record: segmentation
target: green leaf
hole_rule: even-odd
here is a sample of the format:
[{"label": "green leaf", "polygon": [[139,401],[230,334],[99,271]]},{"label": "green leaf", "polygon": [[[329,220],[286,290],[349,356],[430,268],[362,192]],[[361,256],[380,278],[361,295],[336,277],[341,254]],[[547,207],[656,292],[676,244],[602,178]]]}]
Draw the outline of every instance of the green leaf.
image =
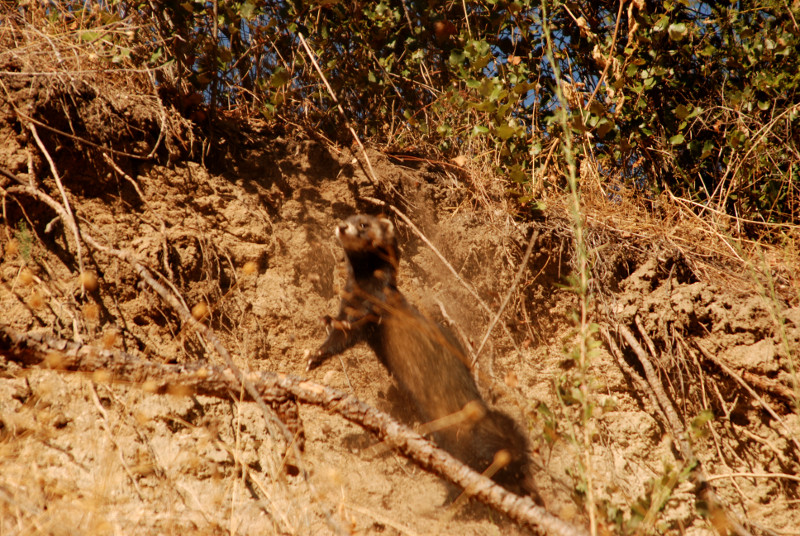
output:
[{"label": "green leaf", "polygon": [[489,131],[490,130],[486,127],[481,125],[475,125],[472,130],[471,132],[471,136],[476,136],[488,133]]},{"label": "green leaf", "polygon": [[696,437],[702,437],[706,432],[705,425],[714,419],[714,415],[712,411],[708,409],[704,409],[692,420],[690,429]]},{"label": "green leaf", "polygon": [[606,118],[603,118],[598,121],[596,128],[598,137],[602,139],[611,131],[616,127],[614,122]]},{"label": "green leaf", "polygon": [[683,134],[679,134],[672,136],[669,140],[672,145],[679,145],[685,142],[685,138]]},{"label": "green leaf", "polygon": [[121,62],[126,59],[130,59],[131,49],[125,48],[120,48],[117,54],[112,58],[112,62],[116,64]]},{"label": "green leaf", "polygon": [[463,50],[459,49],[453,49],[450,54],[449,61],[450,65],[454,67],[458,67],[463,65],[465,61],[466,56]]},{"label": "green leaf", "polygon": [[151,54],[149,61],[150,63],[154,63],[156,62],[162,57],[163,53],[163,50],[160,46],[156,51]]},{"label": "green leaf", "polygon": [[726,137],[728,145],[734,149],[738,149],[746,140],[746,134],[740,130],[736,130],[728,133]]},{"label": "green leaf", "polygon": [[702,160],[706,158],[711,155],[712,151],[715,146],[714,142],[710,140],[708,140],[704,143],[702,152],[699,158]]},{"label": "green leaf", "polygon": [[524,82],[520,82],[513,87],[513,92],[518,95],[522,95],[526,93],[532,89],[536,89],[536,84],[522,81]]},{"label": "green leaf", "polygon": [[239,12],[242,18],[246,20],[251,20],[255,11],[255,5],[252,0],[248,0],[240,7]]},{"label": "green leaf", "polygon": [[602,116],[606,111],[605,107],[601,103],[596,100],[593,100],[590,105],[590,112],[598,116]]},{"label": "green leaf", "polygon": [[80,32],[80,36],[81,40],[88,42],[92,42],[96,40],[101,36],[100,32],[88,30]]},{"label": "green leaf", "polygon": [[481,70],[492,60],[494,59],[494,56],[490,53],[482,56],[475,60],[472,65],[473,69]]},{"label": "green leaf", "polygon": [[662,15],[653,27],[653,31],[658,32],[663,31],[666,27],[669,21],[669,17],[666,15]]},{"label": "green leaf", "polygon": [[497,127],[497,134],[501,139],[505,141],[511,137],[516,133],[517,129],[515,126],[507,125],[501,125]]},{"label": "green leaf", "polygon": [[284,68],[278,66],[270,78],[270,87],[274,88],[278,88],[284,85],[291,80],[291,74]]},{"label": "green leaf", "polygon": [[523,183],[527,181],[528,175],[526,171],[520,164],[515,164],[509,171],[509,177],[513,181],[519,183]]},{"label": "green leaf", "polygon": [[716,52],[718,50],[712,45],[708,45],[700,51],[701,56],[709,57],[713,56]]},{"label": "green leaf", "polygon": [[493,102],[488,100],[475,104],[471,104],[470,106],[480,111],[491,113],[495,111],[497,107]]},{"label": "green leaf", "polygon": [[677,117],[681,120],[685,119],[689,116],[690,112],[682,103],[675,108],[675,113]]},{"label": "green leaf", "polygon": [[682,40],[685,36],[687,32],[687,27],[685,23],[674,23],[669,26],[668,31],[669,36],[671,40],[677,42]]}]

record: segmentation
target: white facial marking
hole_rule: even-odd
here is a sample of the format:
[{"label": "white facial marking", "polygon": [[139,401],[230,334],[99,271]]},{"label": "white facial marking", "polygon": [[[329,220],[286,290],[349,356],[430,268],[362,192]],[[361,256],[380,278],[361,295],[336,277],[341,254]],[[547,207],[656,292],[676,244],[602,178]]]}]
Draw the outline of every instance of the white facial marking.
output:
[{"label": "white facial marking", "polygon": [[356,227],[350,222],[344,222],[344,225],[341,224],[336,226],[335,231],[335,236],[340,239],[343,234],[350,236],[355,236],[357,233]]}]

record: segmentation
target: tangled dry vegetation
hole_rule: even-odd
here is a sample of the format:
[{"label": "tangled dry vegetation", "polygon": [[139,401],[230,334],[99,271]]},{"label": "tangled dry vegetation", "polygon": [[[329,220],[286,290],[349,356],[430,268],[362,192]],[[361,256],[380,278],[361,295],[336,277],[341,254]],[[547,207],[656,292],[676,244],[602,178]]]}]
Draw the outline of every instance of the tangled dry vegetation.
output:
[{"label": "tangled dry vegetation", "polygon": [[[592,278],[593,333],[588,380],[579,376],[574,355],[576,297],[567,284],[573,270],[571,225],[557,191],[541,191],[548,208],[535,221],[518,223],[503,198],[503,183],[485,170],[458,169],[423,160],[393,160],[375,151],[352,153],[309,132],[221,113],[213,133],[202,129],[158,97],[148,73],[112,69],[69,39],[2,25],[0,70],[0,145],[2,212],[0,283],[0,530],[3,534],[136,533],[325,533],[474,534],[523,533],[582,534],[596,521],[602,533],[791,534],[800,524],[800,417],[796,366],[800,339],[798,229],[787,227],[778,246],[739,239],[737,222],[674,198],[609,197],[588,185],[582,200]],[[364,347],[304,380],[305,353],[323,339],[320,316],[334,312],[342,284],[341,253],[330,234],[336,221],[353,213],[382,211],[394,218],[402,234],[401,288],[430,315],[452,324],[479,355],[476,370],[488,401],[514,414],[528,432],[544,509],[500,489],[454,461],[400,422],[415,425],[406,400]],[[491,507],[463,506],[440,476]]]}]

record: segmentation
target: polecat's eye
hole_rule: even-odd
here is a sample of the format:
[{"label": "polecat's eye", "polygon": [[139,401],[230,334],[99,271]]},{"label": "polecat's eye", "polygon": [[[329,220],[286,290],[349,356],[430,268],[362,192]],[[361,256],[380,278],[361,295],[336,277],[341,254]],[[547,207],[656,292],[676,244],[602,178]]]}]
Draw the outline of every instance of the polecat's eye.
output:
[{"label": "polecat's eye", "polygon": [[359,225],[360,229],[366,229],[368,228],[368,224],[365,222],[361,222]]}]

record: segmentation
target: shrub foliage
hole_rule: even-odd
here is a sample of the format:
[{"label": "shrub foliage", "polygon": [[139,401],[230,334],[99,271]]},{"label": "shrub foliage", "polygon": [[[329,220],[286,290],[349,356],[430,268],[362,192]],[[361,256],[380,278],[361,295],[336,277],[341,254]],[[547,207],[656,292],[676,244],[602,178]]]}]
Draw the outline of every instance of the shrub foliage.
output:
[{"label": "shrub foliage", "polygon": [[[208,110],[197,121],[212,120],[220,108],[300,122],[335,136],[344,131],[332,97],[298,40],[302,34],[358,135],[399,147],[426,146],[450,155],[458,154],[473,138],[480,138],[491,150],[495,171],[509,178],[522,206],[536,200],[538,180],[558,188],[562,158],[556,149],[563,134],[558,114],[567,114],[579,160],[592,164],[606,193],[625,191],[652,198],[664,190],[696,202],[699,210],[713,210],[754,222],[751,231],[763,229],[757,222],[797,223],[800,212],[800,153],[798,87],[800,83],[800,3],[781,0],[750,0],[713,2],[632,0],[506,1],[383,0],[378,2],[243,0],[107,0],[98,3],[64,0],[55,3],[21,2],[12,10],[23,19],[45,10],[55,26],[74,31],[75,40],[103,45],[107,61],[152,69],[162,95],[181,108],[201,106]],[[557,81],[547,58],[543,23],[555,37],[553,55],[565,76]],[[563,103],[556,98],[555,84],[562,84]],[[78,30],[63,20],[83,21]]]}]

